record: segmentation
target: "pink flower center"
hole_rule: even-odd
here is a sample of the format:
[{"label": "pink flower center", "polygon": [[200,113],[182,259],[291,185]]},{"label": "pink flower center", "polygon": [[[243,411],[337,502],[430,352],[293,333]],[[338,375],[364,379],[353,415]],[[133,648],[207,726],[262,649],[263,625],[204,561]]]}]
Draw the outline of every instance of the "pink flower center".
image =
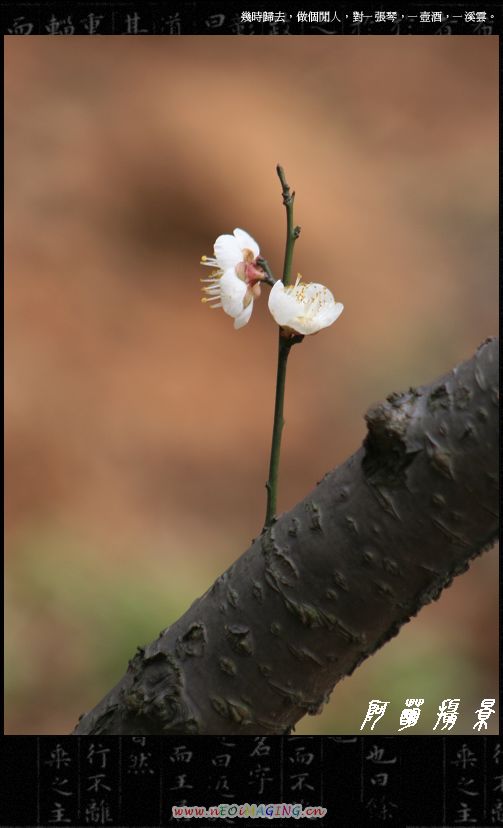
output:
[{"label": "pink flower center", "polygon": [[255,296],[260,295],[260,286],[258,283],[264,279],[264,271],[256,264],[256,260],[253,255],[252,251],[245,249],[243,252],[243,260],[236,265],[236,273],[249,287]]}]

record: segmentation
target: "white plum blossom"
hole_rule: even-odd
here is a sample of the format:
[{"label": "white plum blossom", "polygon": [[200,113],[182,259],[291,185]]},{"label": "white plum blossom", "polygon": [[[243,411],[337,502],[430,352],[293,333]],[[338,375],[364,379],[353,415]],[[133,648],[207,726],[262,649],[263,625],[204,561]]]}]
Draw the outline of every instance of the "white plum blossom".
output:
[{"label": "white plum blossom", "polygon": [[254,299],[260,295],[260,282],[265,276],[264,272],[256,263],[260,250],[255,240],[244,230],[237,228],[231,234],[220,235],[216,240],[214,246],[214,257],[202,257],[201,264],[214,268],[210,278],[200,280],[208,284],[203,289],[206,295],[201,301],[211,302],[210,307],[215,308],[222,307],[225,313],[234,318],[234,328],[238,329],[244,326],[249,320],[252,312]]},{"label": "white plum blossom", "polygon": [[280,281],[276,282],[270,292],[268,303],[269,309],[276,322],[283,328],[304,335],[314,334],[333,323],[339,317],[343,310],[343,304],[335,301],[333,296],[329,289],[319,283],[302,283],[300,273],[294,286],[286,286]]}]

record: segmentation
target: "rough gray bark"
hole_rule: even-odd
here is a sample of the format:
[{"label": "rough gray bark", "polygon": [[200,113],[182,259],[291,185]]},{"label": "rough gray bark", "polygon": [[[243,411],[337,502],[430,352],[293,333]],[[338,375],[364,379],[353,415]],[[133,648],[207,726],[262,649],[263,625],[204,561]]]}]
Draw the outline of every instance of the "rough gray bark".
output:
[{"label": "rough gray bark", "polygon": [[93,710],[81,717],[74,734],[279,734],[288,732],[303,715],[319,711],[336,683],[397,633],[400,627],[451,583],[454,576],[468,569],[469,561],[496,540],[498,522],[498,340],[491,339],[482,344],[473,357],[430,385],[393,395],[367,412],[368,435],[359,451],[325,477],[305,499],[275,521],[187,612],[147,647],[138,649],[122,679]]}]

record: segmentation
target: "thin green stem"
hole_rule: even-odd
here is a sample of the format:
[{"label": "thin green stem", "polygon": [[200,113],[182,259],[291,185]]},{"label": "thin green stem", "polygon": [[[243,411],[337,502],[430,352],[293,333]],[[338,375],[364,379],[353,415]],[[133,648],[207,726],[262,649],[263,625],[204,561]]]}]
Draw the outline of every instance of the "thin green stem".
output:
[{"label": "thin green stem", "polygon": [[[304,339],[301,335],[288,335],[280,327],[279,332],[275,405],[269,471],[269,476],[266,484],[267,494],[267,504],[264,528],[272,524],[276,514],[279,466],[282,432],[284,424],[283,413],[287,363],[291,347]],[[282,282],[286,286],[290,283],[294,244],[300,233],[300,227],[294,226],[293,219],[293,208],[295,192],[291,192],[286,180],[283,168],[279,164],[276,169],[281,183],[283,200],[286,209],[287,225],[287,232]],[[273,278],[266,261],[262,260],[261,265],[267,273],[268,277]]]},{"label": "thin green stem", "polygon": [[265,528],[271,524],[276,514],[277,502],[277,490],[280,454],[282,432],[284,424],[283,414],[287,361],[291,346],[288,340],[283,337],[280,329],[279,334],[278,356],[275,403],[272,440],[268,480],[266,484],[267,494],[267,505],[265,521]]},{"label": "thin green stem", "polygon": [[300,233],[301,228],[294,225],[293,218],[293,209],[295,196],[295,192],[291,191],[286,179],[283,168],[278,164],[276,170],[281,183],[282,189],[283,203],[286,209],[287,225],[284,264],[282,282],[286,286],[291,282],[291,272],[294,244]]}]

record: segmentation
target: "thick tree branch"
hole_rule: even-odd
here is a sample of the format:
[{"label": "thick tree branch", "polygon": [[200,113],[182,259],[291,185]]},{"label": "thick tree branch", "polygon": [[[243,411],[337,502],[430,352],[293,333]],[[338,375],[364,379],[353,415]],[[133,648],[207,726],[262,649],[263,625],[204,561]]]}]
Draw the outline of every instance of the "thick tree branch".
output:
[{"label": "thick tree branch", "polygon": [[400,627],[451,583],[454,576],[468,569],[469,561],[495,541],[498,524],[498,340],[492,339],[482,344],[473,357],[430,385],[392,396],[367,412],[368,435],[359,451],[325,477],[307,497],[289,512],[281,515],[178,621],[134,656],[124,677],[93,710],[82,717],[74,734],[278,734],[288,732],[304,714],[318,712],[336,683],[399,631]]}]

